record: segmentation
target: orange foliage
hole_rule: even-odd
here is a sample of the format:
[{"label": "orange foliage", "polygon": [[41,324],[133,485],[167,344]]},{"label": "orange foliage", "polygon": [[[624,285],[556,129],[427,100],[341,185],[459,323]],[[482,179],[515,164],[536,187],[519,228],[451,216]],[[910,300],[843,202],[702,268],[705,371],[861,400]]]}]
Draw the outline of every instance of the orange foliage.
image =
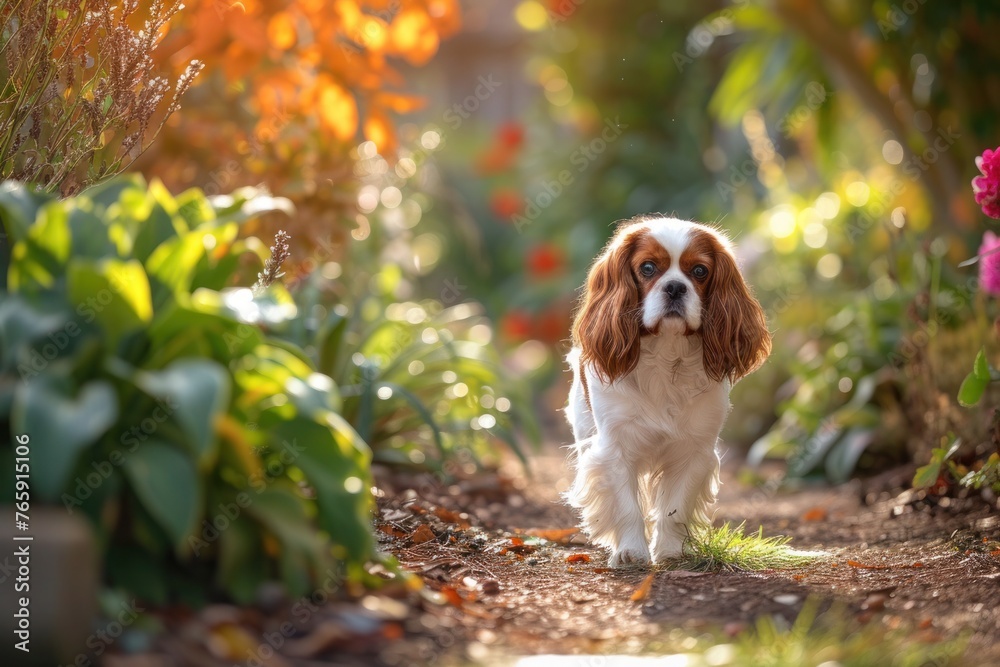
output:
[{"label": "orange foliage", "polygon": [[[178,68],[195,58],[205,61],[208,73],[220,70],[229,84],[247,91],[245,103],[264,122],[282,117],[315,118],[324,138],[345,142],[354,139],[360,126],[366,138],[376,143],[383,154],[392,154],[397,142],[388,112],[405,113],[419,107],[418,99],[385,91],[403,85],[401,74],[389,64],[391,59],[401,59],[412,65],[423,65],[437,52],[440,40],[456,32],[461,22],[457,0],[189,0],[176,19],[159,52],[168,55],[170,64]],[[365,109],[365,119],[360,119],[358,109]]]},{"label": "orange foliage", "polygon": [[[239,186],[265,184],[273,193],[291,198],[297,209],[294,219],[279,223],[295,238],[293,259],[302,260],[316,247],[324,247],[324,261],[337,260],[353,226],[357,185],[351,151],[363,137],[374,142],[383,156],[392,160],[397,147],[396,116],[419,109],[424,101],[412,93],[394,64],[421,65],[437,52],[441,41],[459,30],[461,18],[457,0],[185,0],[185,8],[176,15],[155,54],[165,68],[179,70],[194,58],[204,61],[205,69],[152,146],[135,165],[148,176],[161,178],[174,191],[197,185],[210,194],[228,193]],[[246,233],[271,234],[278,221],[251,222]]]}]

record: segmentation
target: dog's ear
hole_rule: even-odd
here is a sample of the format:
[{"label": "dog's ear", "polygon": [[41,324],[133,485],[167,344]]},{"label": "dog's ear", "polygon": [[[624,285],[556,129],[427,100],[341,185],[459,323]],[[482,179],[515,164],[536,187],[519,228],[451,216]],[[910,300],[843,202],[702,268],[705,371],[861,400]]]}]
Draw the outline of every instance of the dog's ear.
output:
[{"label": "dog's ear", "polygon": [[771,350],[771,336],[768,330],[764,311],[746,283],[730,250],[716,240],[714,269],[709,280],[707,301],[704,307],[700,331],[703,341],[703,363],[708,376],[716,382],[726,378],[733,383],[757,369],[767,358]]},{"label": "dog's ear", "polygon": [[590,269],[580,307],[573,323],[573,341],[581,350],[582,362],[592,364],[599,378],[606,383],[610,383],[634,370],[638,363],[640,350],[641,310],[640,288],[630,265],[631,254],[635,244],[635,237],[626,237],[612,241]]}]

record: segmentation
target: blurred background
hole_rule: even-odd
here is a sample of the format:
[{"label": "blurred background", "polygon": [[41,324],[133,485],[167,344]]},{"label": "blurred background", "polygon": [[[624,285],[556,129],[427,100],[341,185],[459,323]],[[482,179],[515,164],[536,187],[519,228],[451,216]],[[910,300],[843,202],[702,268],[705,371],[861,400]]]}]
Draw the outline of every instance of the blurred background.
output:
[{"label": "blurred background", "polygon": [[[761,482],[764,461],[785,482],[844,481],[902,465],[925,471],[914,482],[944,492],[959,485],[1000,489],[995,402],[987,360],[996,349],[995,296],[978,277],[987,260],[962,265],[995,242],[971,189],[979,155],[1000,142],[1000,15],[994,1],[741,0],[602,2],[588,0],[188,0],[185,4],[79,2],[2,2],[4,87],[0,100],[1,175],[41,189],[5,184],[0,201],[6,236],[0,235],[0,435],[33,434],[33,494],[61,519],[79,509],[108,589],[163,605],[176,599],[199,605],[218,592],[245,603],[269,580],[281,579],[293,595],[314,586],[329,558],[347,566],[351,582],[372,581],[371,471],[428,471],[447,483],[568,439],[561,412],[570,380],[563,366],[573,310],[588,267],[621,219],[653,211],[717,225],[734,238],[745,273],[767,311],[775,343],[769,363],[736,386],[724,439],[749,482]],[[260,494],[229,530],[206,537],[213,511],[252,489]],[[13,500],[14,445],[0,449],[5,501]],[[296,437],[324,449],[282,458]],[[167,398],[183,407],[149,421]],[[970,408],[959,405],[959,389],[976,389]],[[89,300],[106,292],[114,306],[95,308]]]},{"label": "blurred background", "polygon": [[[820,443],[794,470],[845,479],[858,467],[872,469],[926,455],[939,439],[970,427],[981,439],[985,418],[953,415],[954,394],[987,330],[984,304],[975,287],[976,267],[956,268],[977,249],[985,225],[968,188],[976,156],[996,141],[1000,48],[990,36],[1000,19],[991,3],[795,2],[638,2],[616,7],[581,0],[455,3],[427,2],[424,24],[379,16],[377,1],[361,19],[340,2],[320,20],[305,3],[247,3],[220,16],[218,2],[195,3],[178,17],[160,50],[167,63],[202,58],[209,66],[139,165],[173,189],[204,183],[207,191],[261,183],[296,202],[294,219],[261,223],[290,229],[296,259],[307,257],[319,239],[332,238],[338,275],[367,275],[385,266],[400,273],[394,297],[479,302],[495,328],[493,341],[517,375],[530,378],[540,420],[559,423],[567,379],[561,364],[578,287],[616,220],[652,210],[719,225],[733,237],[775,333],[775,354],[764,369],[738,386],[725,440],[744,450],[763,436],[752,456],[796,457],[807,442]],[[362,44],[333,47],[320,38],[337,16]]]}]

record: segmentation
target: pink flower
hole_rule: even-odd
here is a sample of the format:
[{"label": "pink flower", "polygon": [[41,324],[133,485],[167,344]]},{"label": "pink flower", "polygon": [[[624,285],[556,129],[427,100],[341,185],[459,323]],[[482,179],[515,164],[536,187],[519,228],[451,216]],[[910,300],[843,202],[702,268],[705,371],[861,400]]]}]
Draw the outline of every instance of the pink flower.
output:
[{"label": "pink flower", "polygon": [[980,205],[986,215],[993,218],[1000,218],[1000,146],[995,150],[985,150],[982,155],[976,158],[976,164],[982,174],[971,180],[976,203]]},{"label": "pink flower", "polygon": [[1000,295],[1000,238],[991,231],[986,231],[983,238],[982,244],[979,249],[979,279],[980,289],[989,294]]}]

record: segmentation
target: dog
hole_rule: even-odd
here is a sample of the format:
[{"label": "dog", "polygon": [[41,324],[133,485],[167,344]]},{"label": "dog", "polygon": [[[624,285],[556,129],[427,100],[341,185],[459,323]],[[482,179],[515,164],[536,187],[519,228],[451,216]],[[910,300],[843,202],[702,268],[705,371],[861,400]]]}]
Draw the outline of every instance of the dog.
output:
[{"label": "dog", "polygon": [[582,526],[592,542],[610,550],[609,567],[656,562],[679,556],[689,527],[711,523],[710,511],[720,486],[717,441],[731,406],[729,396],[732,385],[764,363],[771,350],[771,337],[762,307],[750,290],[734,257],[732,244],[720,230],[698,223],[657,215],[642,215],[623,222],[590,269],[572,328],[573,346],[566,359],[574,377],[565,411],[574,435],[576,477],[565,498],[580,511]]}]

